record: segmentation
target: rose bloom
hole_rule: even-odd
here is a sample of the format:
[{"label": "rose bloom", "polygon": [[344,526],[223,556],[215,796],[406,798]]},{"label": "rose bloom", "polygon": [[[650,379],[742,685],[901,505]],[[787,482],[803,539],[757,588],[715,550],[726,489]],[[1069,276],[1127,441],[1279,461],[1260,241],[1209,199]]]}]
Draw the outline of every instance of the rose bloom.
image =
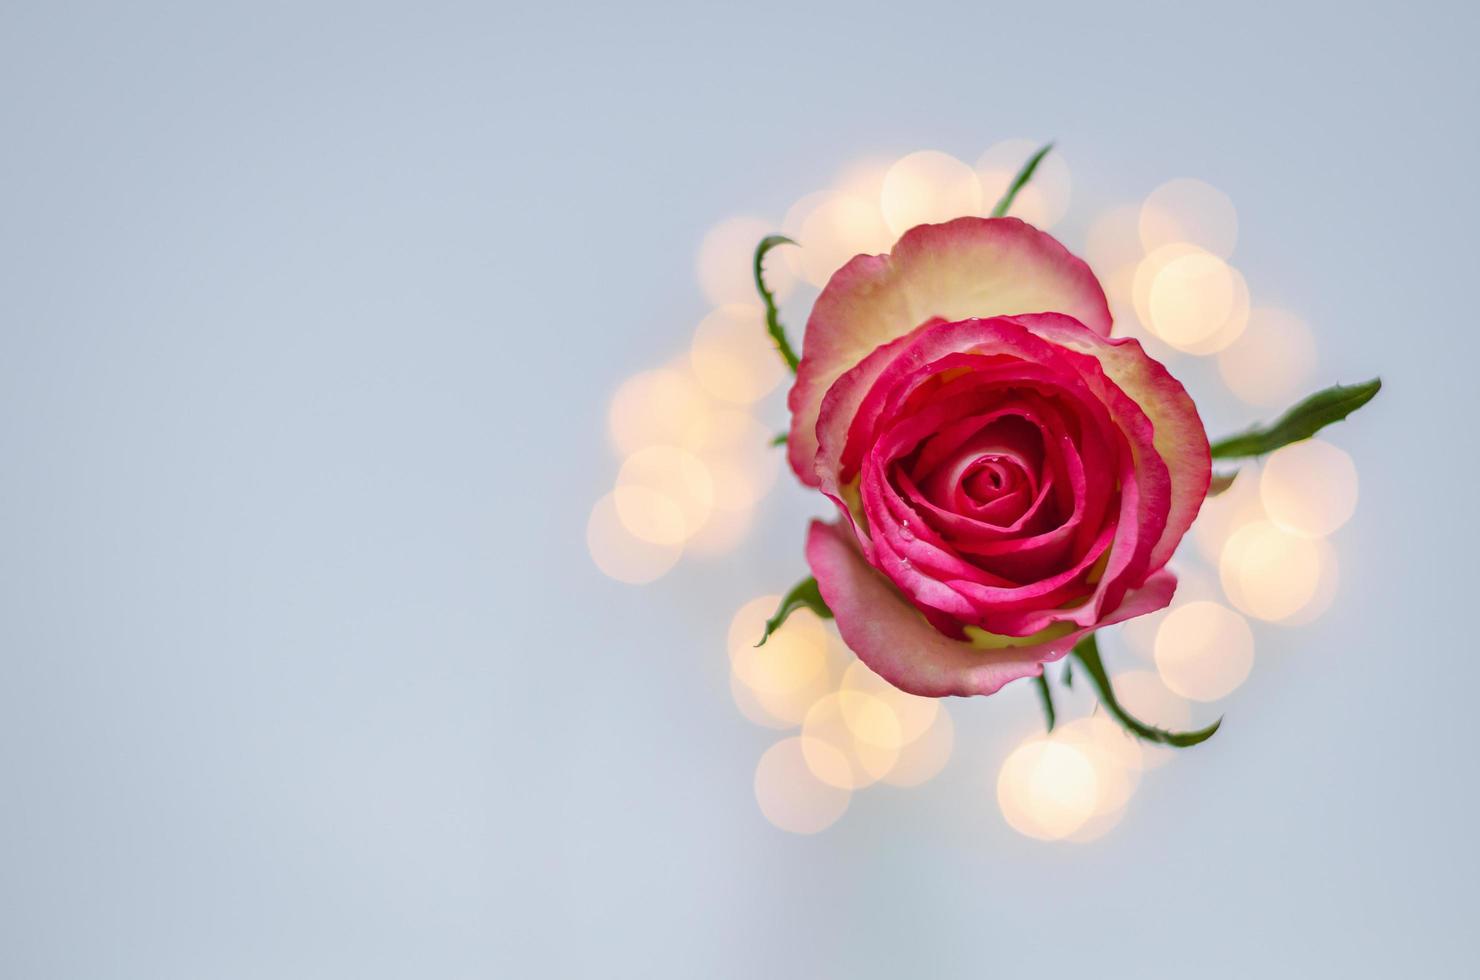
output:
[{"label": "rose bloom", "polygon": [[1109,339],[1112,322],[1103,290],[1089,268],[1052,237],[1016,219],[963,218],[907,231],[888,255],[855,257],[835,274],[821,293],[807,323],[803,355],[790,396],[789,460],[798,477],[835,501],[842,514],[836,523],[814,522],[807,533],[807,560],[846,643],[877,673],[904,691],[927,696],[991,694],[1015,679],[1038,675],[1091,630],[1166,607],[1177,583],[1165,565],[1198,512],[1210,481],[1209,443],[1193,402],[1181,385],[1133,339]]}]

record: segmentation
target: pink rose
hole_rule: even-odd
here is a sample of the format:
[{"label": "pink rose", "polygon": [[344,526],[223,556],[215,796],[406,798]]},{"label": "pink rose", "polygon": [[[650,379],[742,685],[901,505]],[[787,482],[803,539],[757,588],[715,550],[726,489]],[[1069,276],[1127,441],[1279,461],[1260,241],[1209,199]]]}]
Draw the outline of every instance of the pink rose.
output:
[{"label": "pink rose", "polygon": [[813,522],[807,541],[807,560],[845,641],[877,673],[905,691],[928,696],[990,694],[1014,679],[1039,675],[1089,631],[1167,606],[1177,583],[1165,566],[1198,511],[1210,483],[1209,443],[1195,406],[1183,387],[1133,339],[1109,339],[1111,318],[1103,291],[1090,269],[1052,237],[1016,219],[963,218],[907,231],[887,256],[857,256],[836,273],[819,296],[805,330],[804,352],[790,396],[789,460],[800,479],[834,499],[844,516],[836,523]]}]

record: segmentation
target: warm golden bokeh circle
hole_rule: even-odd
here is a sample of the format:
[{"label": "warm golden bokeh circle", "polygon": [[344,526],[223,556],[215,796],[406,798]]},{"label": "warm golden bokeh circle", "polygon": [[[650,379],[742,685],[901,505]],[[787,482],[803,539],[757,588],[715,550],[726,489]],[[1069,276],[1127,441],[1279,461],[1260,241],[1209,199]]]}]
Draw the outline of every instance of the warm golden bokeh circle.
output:
[{"label": "warm golden bokeh circle", "polygon": [[[849,763],[829,745],[810,743],[804,736],[787,738],[775,744],[762,755],[757,765],[754,780],[754,792],[761,811],[765,818],[780,829],[797,834],[814,834],[831,826],[846,812],[851,796],[850,790],[838,786]],[[833,777],[825,780],[815,775],[819,769]]]}]

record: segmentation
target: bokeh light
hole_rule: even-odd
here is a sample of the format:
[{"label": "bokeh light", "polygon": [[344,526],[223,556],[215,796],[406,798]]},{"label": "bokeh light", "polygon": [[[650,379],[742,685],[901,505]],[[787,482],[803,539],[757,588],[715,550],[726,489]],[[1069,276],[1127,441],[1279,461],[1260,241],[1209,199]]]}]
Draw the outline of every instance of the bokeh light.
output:
[{"label": "bokeh light", "polygon": [[758,761],[754,781],[754,791],[761,811],[765,818],[780,829],[797,834],[813,834],[825,829],[837,821],[847,809],[852,794],[848,789],[839,786],[840,776],[826,782],[815,775],[817,768],[834,774],[846,771],[848,764],[841,754],[826,744],[809,744],[804,737],[789,737],[770,747]]},{"label": "bokeh light", "polygon": [[1141,752],[1133,738],[1103,714],[1096,714],[1061,725],[1055,729],[1052,738],[1073,745],[1083,753],[1094,769],[1096,789],[1095,804],[1090,818],[1067,838],[1072,841],[1082,843],[1097,839],[1107,833],[1118,823],[1139,782],[1141,767]]},{"label": "bokeh light", "polygon": [[[684,543],[685,554],[708,558],[728,554],[740,545],[753,528],[755,514],[752,509],[729,510],[721,509],[716,500],[716,506],[709,518],[699,530]],[[711,473],[718,482],[722,474],[711,466]]]},{"label": "bokeh light", "polygon": [[1253,666],[1254,637],[1246,621],[1235,612],[1213,601],[1194,601],[1172,610],[1160,624],[1155,643],[1155,661],[1160,678],[1173,693],[1196,701],[1215,701],[1230,694],[1246,680]]},{"label": "bokeh light", "polygon": [[771,445],[772,431],[746,412],[730,409],[720,409],[709,416],[708,434],[697,451],[712,475],[714,486],[714,507],[718,512],[748,512],[773,486],[781,469],[784,451]]},{"label": "bokeh light", "polygon": [[1150,194],[1142,204],[1139,221],[1140,236],[1144,248],[1149,252],[1173,243],[1189,243],[1225,259],[1231,256],[1237,243],[1238,222],[1236,209],[1227,195],[1203,181],[1191,178],[1179,178],[1164,183]]},{"label": "bokeh light", "polygon": [[1156,637],[1161,624],[1172,610],[1194,601],[1211,601],[1219,598],[1218,586],[1201,567],[1193,567],[1180,557],[1170,569],[1177,576],[1177,586],[1170,607],[1131,619],[1120,625],[1113,633],[1123,647],[1147,662],[1154,662]]},{"label": "bokeh light", "polygon": [[[1072,182],[1069,168],[1062,154],[1056,148],[1040,161],[1030,182],[1019,191],[1008,214],[1040,228],[1050,228],[1064,217],[1069,208]],[[1041,143],[1025,139],[1011,139],[997,143],[983,153],[975,164],[980,183],[983,214],[993,207],[1006,191],[1023,165],[1041,147]]]},{"label": "bokeh light", "polygon": [[1227,264],[1209,253],[1194,252],[1172,260],[1159,269],[1151,285],[1148,306],[1152,325],[1158,335],[1174,345],[1183,348],[1204,341],[1217,333],[1233,312],[1233,282]]},{"label": "bokeh light", "polygon": [[613,495],[609,494],[597,501],[590,514],[587,525],[587,543],[589,552],[598,569],[611,578],[629,584],[644,584],[657,580],[674,567],[682,552],[681,545],[658,543],[638,538],[629,531],[619,517]]},{"label": "bokeh light", "polygon": [[1340,564],[1336,550],[1330,541],[1323,538],[1311,541],[1316,549],[1319,562],[1318,579],[1315,593],[1303,607],[1280,622],[1284,626],[1301,626],[1315,621],[1331,607],[1338,593],[1340,577]]},{"label": "bokeh light", "polygon": [[1346,523],[1355,511],[1358,497],[1358,482],[1355,464],[1350,455],[1336,446],[1318,439],[1310,439],[1277,449],[1264,464],[1259,483],[1261,500],[1271,520],[1285,530],[1307,537],[1321,537],[1330,534]]},{"label": "bokeh light", "polygon": [[659,544],[680,544],[702,527],[709,517],[714,503],[714,487],[709,471],[699,458],[686,450],[671,446],[650,446],[628,455],[619,472],[613,497],[619,517],[626,528],[636,537]]},{"label": "bokeh light", "polygon": [[1268,520],[1257,520],[1239,528],[1227,539],[1220,563],[1220,576],[1225,593],[1236,608],[1249,615],[1269,621],[1279,621],[1293,616],[1313,601],[1318,591],[1321,561],[1315,542],[1291,533]]},{"label": "bokeh light", "polygon": [[[755,249],[762,238],[777,231],[776,226],[761,219],[752,217],[734,217],[721,222],[710,229],[701,240],[696,265],[696,274],[704,295],[713,306],[752,303],[756,300],[752,261]],[[769,256],[766,265],[766,283],[779,300],[788,296],[795,285],[795,278],[786,263]]]},{"label": "bokeh light", "polygon": [[821,621],[809,610],[796,610],[762,645],[757,646],[763,635],[766,621],[775,610],[780,600],[779,596],[765,595],[747,602],[733,615],[727,636],[727,645],[733,671],[752,689],[785,691],[796,689],[826,669],[827,632]]},{"label": "bokeh light", "polygon": [[889,706],[881,700],[859,692],[832,692],[817,700],[807,712],[802,727],[808,761],[814,762],[813,748],[825,745],[846,759],[846,769],[840,770],[832,764],[833,754],[825,752],[811,770],[819,779],[841,788],[858,789],[876,782],[891,770],[898,760],[901,743],[898,722]]},{"label": "bokeh light", "polygon": [[702,320],[696,329],[690,355],[694,376],[705,390],[715,398],[735,404],[751,404],[774,390],[784,377],[784,367],[767,333],[763,308],[752,304],[730,304],[714,310]]},{"label": "bokeh light", "polygon": [[895,763],[882,777],[883,782],[900,787],[911,787],[920,785],[937,776],[950,759],[954,745],[954,724],[948,711],[941,705],[925,731],[901,747]]},{"label": "bokeh light", "polygon": [[[1185,731],[1192,727],[1192,710],[1187,701],[1167,688],[1157,672],[1149,670],[1134,670],[1115,674],[1111,680],[1119,702],[1126,711],[1146,724],[1172,731]],[[1136,762],[1144,770],[1157,768],[1172,760],[1178,749],[1143,742],[1139,744],[1140,755]]]},{"label": "bokeh light", "polygon": [[1109,208],[1091,221],[1085,233],[1083,257],[1101,279],[1114,270],[1135,266],[1145,254],[1139,236],[1139,205],[1123,204]]},{"label": "bokeh light", "polygon": [[1250,313],[1247,284],[1240,273],[1217,256],[1188,243],[1170,243],[1151,252],[1136,266],[1131,289],[1132,302],[1138,319],[1149,332],[1181,352],[1199,354],[1213,353],[1233,343],[1245,331]]},{"label": "bokeh light", "polygon": [[1255,461],[1241,461],[1233,484],[1223,493],[1205,500],[1192,529],[1192,539],[1198,551],[1206,560],[1216,566],[1220,561],[1227,541],[1235,531],[1248,524],[1266,518],[1260,492],[1260,465]]},{"label": "bokeh light", "polygon": [[671,368],[659,368],[635,374],[621,384],[612,398],[608,415],[609,433],[615,448],[624,456],[651,445],[672,445],[687,449],[698,448],[710,438],[711,411],[709,398],[690,374]]},{"label": "bokeh light", "polygon": [[764,632],[764,625],[781,599],[769,594],[745,603],[732,618],[727,637],[732,679],[732,692],[738,705],[747,716],[769,727],[791,727],[801,724],[810,706],[833,689],[841,670],[834,656],[827,629],[808,609],[795,612],[761,647],[755,645]]},{"label": "bokeh light", "polygon": [[786,234],[797,242],[799,247],[786,249],[784,253],[804,280],[817,287],[825,285],[835,271],[858,254],[879,254],[889,250],[895,238],[884,218],[877,194],[867,197],[845,192],[823,192],[802,198],[788,213],[783,225]]},{"label": "bokeh light", "polygon": [[982,207],[982,193],[976,170],[954,157],[938,151],[925,150],[909,154],[896,162],[885,175],[880,198],[883,218],[895,237],[922,223],[936,223],[979,213]]},{"label": "bokeh light", "polygon": [[1300,319],[1287,311],[1257,307],[1250,312],[1247,326],[1240,337],[1218,355],[1219,372],[1224,382],[1238,398],[1251,405],[1268,408],[1286,408],[1304,394],[1314,370],[1316,361],[1316,345],[1309,327]]},{"label": "bokeh light", "polygon": [[[930,727],[942,709],[940,699],[921,697],[903,692],[880,677],[860,661],[854,661],[845,671],[840,688],[843,693],[864,694],[888,707],[897,726],[897,742],[902,745],[915,741]],[[846,698],[842,704],[846,715],[850,702]]]},{"label": "bokeh light", "polygon": [[1099,787],[1094,763],[1080,746],[1069,741],[1044,737],[1032,737],[1008,755],[999,772],[997,783],[997,796],[1000,809],[1008,824],[1022,834],[1042,840],[1055,840],[1067,837],[1088,822],[1095,812]]}]

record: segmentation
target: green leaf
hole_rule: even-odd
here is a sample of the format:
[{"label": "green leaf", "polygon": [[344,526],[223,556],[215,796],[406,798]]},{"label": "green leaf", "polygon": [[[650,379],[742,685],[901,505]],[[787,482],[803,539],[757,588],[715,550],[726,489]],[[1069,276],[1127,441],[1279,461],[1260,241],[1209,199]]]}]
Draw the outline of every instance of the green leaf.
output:
[{"label": "green leaf", "polygon": [[1367,382],[1348,386],[1337,385],[1313,394],[1290,409],[1274,423],[1265,427],[1256,427],[1214,443],[1210,449],[1214,459],[1246,457],[1264,455],[1289,444],[1309,438],[1326,426],[1343,419],[1372,399],[1382,387],[1380,377]]},{"label": "green leaf", "polygon": [[991,217],[997,218],[1005,216],[1021,189],[1028,183],[1040,162],[1053,147],[1054,143],[1050,142],[1038,150],[1023,166],[991,212]]},{"label": "green leaf", "polygon": [[778,434],[771,439],[770,445],[774,447],[787,445],[788,439],[788,433],[783,432]]},{"label": "green leaf", "polygon": [[821,596],[816,578],[809,576],[791,589],[781,600],[775,613],[766,623],[764,634],[755,647],[762,646],[775,631],[780,628],[793,612],[801,608],[807,608],[822,619],[833,619],[833,613]]},{"label": "green leaf", "polygon": [[1231,488],[1239,474],[1240,470],[1235,470],[1225,473],[1213,473],[1207,495],[1211,497],[1219,495]]},{"label": "green leaf", "polygon": [[1056,722],[1056,713],[1051,691],[1049,687],[1045,670],[1035,678],[1037,689],[1045,717],[1047,732],[1052,732]]},{"label": "green leaf", "polygon": [[1065,659],[1064,662],[1064,669],[1062,673],[1062,681],[1066,688],[1073,689],[1073,665],[1072,660]]},{"label": "green leaf", "polygon": [[799,362],[799,358],[792,347],[780,322],[774,295],[767,287],[764,280],[763,261],[767,253],[775,247],[785,244],[797,244],[792,240],[782,235],[771,235],[762,239],[758,244],[754,253],[753,272],[756,286],[765,307],[767,328],[778,351],[792,372],[796,372]]},{"label": "green leaf", "polygon": [[1221,725],[1221,718],[1206,728],[1189,733],[1175,733],[1146,724],[1131,716],[1119,703],[1115,696],[1112,685],[1101,660],[1095,636],[1092,632],[1073,648],[1072,654],[1081,664],[1089,675],[1101,702],[1115,719],[1130,732],[1143,740],[1178,747],[1188,747],[1204,741],[1213,735]]}]

